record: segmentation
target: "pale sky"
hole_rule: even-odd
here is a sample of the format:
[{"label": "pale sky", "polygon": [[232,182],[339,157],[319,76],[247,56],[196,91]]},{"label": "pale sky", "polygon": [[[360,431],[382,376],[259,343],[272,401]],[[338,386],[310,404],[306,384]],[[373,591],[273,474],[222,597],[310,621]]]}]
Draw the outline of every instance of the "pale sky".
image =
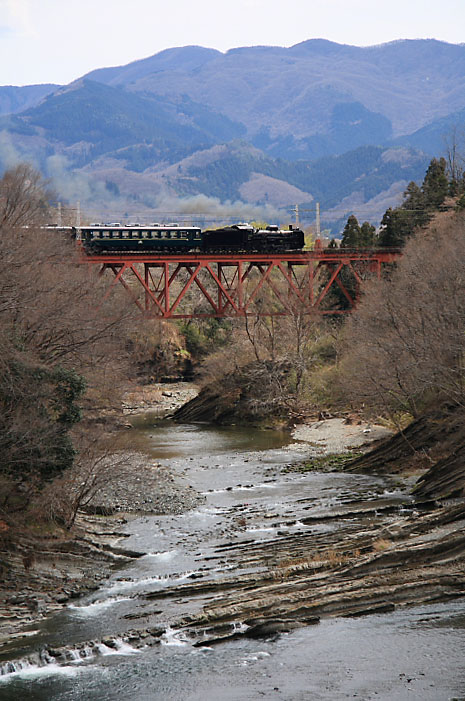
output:
[{"label": "pale sky", "polygon": [[341,43],[365,46],[401,39],[432,38],[453,43],[465,43],[465,0],[0,0],[0,85],[26,85],[38,83],[68,83],[93,69],[124,64],[150,56],[166,48],[196,44],[224,51],[239,46],[264,45],[289,46],[311,38],[322,38]]}]

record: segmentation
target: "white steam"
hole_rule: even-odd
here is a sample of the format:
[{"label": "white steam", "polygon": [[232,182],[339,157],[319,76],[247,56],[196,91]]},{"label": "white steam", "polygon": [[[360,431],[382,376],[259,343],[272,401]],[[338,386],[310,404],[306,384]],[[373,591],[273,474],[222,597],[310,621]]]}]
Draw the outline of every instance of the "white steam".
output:
[{"label": "white steam", "polygon": [[289,213],[284,209],[280,209],[268,204],[257,205],[238,200],[233,201],[227,200],[223,202],[218,197],[209,197],[203,194],[187,197],[163,196],[158,199],[156,210],[161,213],[175,213],[200,217],[205,216],[219,220],[233,218],[240,220],[250,220],[283,221],[289,218]]}]

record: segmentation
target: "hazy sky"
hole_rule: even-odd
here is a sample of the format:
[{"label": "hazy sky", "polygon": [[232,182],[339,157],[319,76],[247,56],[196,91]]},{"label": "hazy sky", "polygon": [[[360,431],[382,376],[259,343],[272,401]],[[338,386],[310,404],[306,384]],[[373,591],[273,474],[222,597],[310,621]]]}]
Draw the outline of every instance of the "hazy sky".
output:
[{"label": "hazy sky", "polygon": [[125,64],[154,54],[165,48],[195,44],[224,51],[237,46],[264,45],[290,46],[310,38],[323,38],[338,42],[363,46],[404,38],[434,38],[454,43],[465,42],[465,0],[0,0],[0,85],[20,85],[51,82],[65,84],[95,68]]}]

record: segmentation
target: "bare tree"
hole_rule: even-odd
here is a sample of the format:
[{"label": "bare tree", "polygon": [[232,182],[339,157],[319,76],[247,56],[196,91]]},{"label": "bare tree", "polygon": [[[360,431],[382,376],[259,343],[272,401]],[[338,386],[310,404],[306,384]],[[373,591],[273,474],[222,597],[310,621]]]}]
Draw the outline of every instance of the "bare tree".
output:
[{"label": "bare tree", "polygon": [[[247,396],[248,405],[253,406],[255,414],[278,413],[293,415],[304,410],[311,399],[314,374],[326,363],[334,360],[335,348],[334,337],[327,321],[322,320],[311,307],[310,277],[303,276],[301,280],[295,282],[295,289],[290,288],[288,282],[277,276],[272,281],[273,287],[264,287],[256,298],[253,313],[235,322],[234,329],[227,347],[207,358],[203,365],[203,384],[218,384],[227,375],[234,378],[244,391],[243,396]],[[272,314],[262,314],[262,310],[268,312]]]},{"label": "bare tree", "polygon": [[393,415],[404,412],[416,417],[429,403],[444,400],[463,406],[465,401],[464,387],[465,289],[465,240],[463,234],[465,219],[463,214],[448,212],[437,216],[426,234],[411,240],[406,246],[404,255],[390,279],[374,283],[367,290],[360,305],[347,324],[345,334],[345,350],[341,373],[343,387],[346,394],[375,412],[387,412]]},{"label": "bare tree", "polygon": [[465,168],[465,128],[456,124],[451,127],[449,131],[444,137],[444,142],[448,172],[450,180],[454,183],[459,183],[464,176]]},{"label": "bare tree", "polygon": [[118,388],[118,378],[126,360],[124,348],[127,321],[132,313],[126,296],[114,297],[104,304],[103,282],[94,271],[79,263],[73,243],[58,232],[44,229],[36,225],[37,219],[46,214],[47,193],[40,176],[28,166],[19,166],[0,179],[0,276],[0,430],[1,472],[14,478],[27,491],[72,465],[79,446],[73,439],[73,426],[79,421],[82,411],[108,405]]},{"label": "bare tree", "polygon": [[47,484],[40,494],[40,501],[39,510],[49,519],[62,524],[68,529],[72,528],[80,510],[86,510],[97,495],[118,481],[129,481],[134,477],[127,465],[127,454],[115,452],[114,441],[82,430],[78,441],[80,449],[72,469],[66,471],[51,483]]},{"label": "bare tree", "polygon": [[52,196],[51,191],[47,190],[46,184],[41,175],[28,164],[20,164],[14,168],[6,171],[0,182],[0,230],[6,226],[11,227],[29,226],[44,221],[49,210],[49,202]]}]

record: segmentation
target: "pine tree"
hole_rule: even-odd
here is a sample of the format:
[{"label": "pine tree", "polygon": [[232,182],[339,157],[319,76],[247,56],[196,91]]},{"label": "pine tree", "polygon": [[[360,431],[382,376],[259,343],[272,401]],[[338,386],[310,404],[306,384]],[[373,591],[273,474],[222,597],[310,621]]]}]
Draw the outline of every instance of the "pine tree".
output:
[{"label": "pine tree", "polygon": [[360,246],[361,229],[357,219],[354,215],[350,215],[344,228],[342,237],[341,242],[341,247],[348,248],[356,248]]},{"label": "pine tree", "polygon": [[424,196],[426,208],[431,209],[437,209],[444,201],[448,193],[449,185],[448,179],[446,173],[447,164],[444,158],[437,159],[433,158],[429,166],[423,182],[421,190]]},{"label": "pine tree", "polygon": [[449,191],[449,184],[446,172],[446,162],[444,158],[438,159],[433,158],[428,168],[421,189],[414,181],[410,182],[404,193],[404,201],[401,206],[394,209],[390,208],[385,212],[381,224],[381,228],[378,240],[380,246],[387,247],[402,247],[413,234],[415,230],[426,226],[430,220],[433,213],[443,202]]},{"label": "pine tree", "polygon": [[360,228],[360,235],[359,244],[361,247],[368,248],[374,246],[376,241],[376,230],[375,226],[371,225],[368,221],[364,221]]},{"label": "pine tree", "polygon": [[381,222],[381,226],[379,235],[378,242],[381,247],[400,247],[404,245],[407,239],[411,234],[413,229],[412,225],[411,216],[407,211],[400,208],[393,209],[389,208],[385,213]]},{"label": "pine tree", "polygon": [[423,193],[421,188],[413,181],[411,181],[404,192],[404,201],[401,208],[414,212],[420,212],[424,210],[426,205],[425,197]]}]

